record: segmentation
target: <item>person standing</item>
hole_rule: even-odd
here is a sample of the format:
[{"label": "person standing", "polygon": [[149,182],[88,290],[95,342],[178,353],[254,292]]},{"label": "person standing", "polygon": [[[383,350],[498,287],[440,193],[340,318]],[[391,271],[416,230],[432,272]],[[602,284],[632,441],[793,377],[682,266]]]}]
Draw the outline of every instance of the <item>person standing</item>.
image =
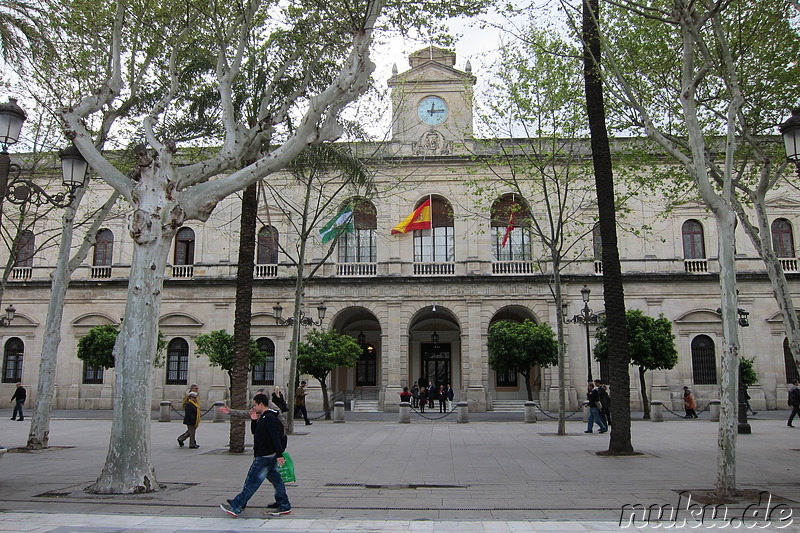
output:
[{"label": "person standing", "polygon": [[436,396],[437,389],[433,383],[429,381],[427,389],[428,395],[428,407],[432,409],[434,408],[434,400]]},{"label": "person standing", "polygon": [[401,402],[411,402],[413,396],[412,395],[407,386],[404,386],[402,391],[400,395]]},{"label": "person standing", "polygon": [[306,406],[305,404],[308,393],[306,389],[307,383],[306,381],[301,381],[300,386],[296,389],[295,398],[295,417],[299,411],[302,415],[306,425],[310,425],[313,423],[309,421]]},{"label": "person standing", "polygon": [[788,395],[788,403],[792,410],[787,423],[787,427],[794,427],[792,422],[796,414],[800,416],[800,387],[798,387],[798,380],[793,380],[792,386],[789,390]]},{"label": "person standing", "polygon": [[288,406],[285,398],[279,385],[276,385],[271,396],[272,402],[279,408],[281,412],[288,412]]},{"label": "person standing", "polygon": [[200,410],[198,400],[198,392],[192,391],[188,393],[188,399],[184,407],[184,418],[183,422],[187,427],[187,431],[178,437],[177,441],[180,447],[184,447],[184,441],[189,438],[189,449],[197,449],[199,446],[196,441],[196,430],[200,422]]},{"label": "person standing", "polygon": [[611,425],[610,408],[610,397],[605,387],[600,379],[595,379],[594,383],[598,393],[600,404],[600,415],[603,421],[607,426]]},{"label": "person standing", "polygon": [[228,514],[234,517],[238,516],[246,506],[250,498],[254,495],[266,478],[273,485],[276,504],[276,510],[271,513],[274,517],[291,514],[291,506],[284,483],[278,470],[285,462],[283,455],[286,448],[286,443],[282,435],[283,429],[282,424],[279,419],[279,409],[274,404],[269,406],[269,400],[265,394],[258,394],[253,399],[254,405],[251,411],[251,430],[254,436],[254,459],[247,474],[242,491],[232,499],[227,500],[228,504],[220,504],[220,508]]},{"label": "person standing", "polygon": [[[452,403],[454,399],[454,392],[450,384],[448,384],[446,390],[447,397],[448,401]],[[451,408],[452,410],[452,406],[451,404]]]},{"label": "person standing", "polygon": [[26,400],[26,389],[22,386],[21,382],[18,382],[14,393],[11,398],[11,402],[16,402],[13,409],[11,421],[17,419],[17,414],[19,414],[19,422],[24,420],[23,410],[23,406]]},{"label": "person standing", "polygon": [[602,419],[599,411],[600,405],[599,394],[598,390],[594,387],[594,383],[590,382],[588,384],[587,398],[589,405],[589,413],[588,426],[585,433],[593,433],[593,427],[596,422],[600,428],[599,433],[605,433],[608,429],[608,427]]},{"label": "person standing", "polygon": [[444,385],[440,385],[438,393],[439,397],[439,413],[443,413],[447,412],[447,393]]},{"label": "person standing", "polygon": [[427,387],[421,387],[419,393],[419,409],[421,413],[425,413],[425,408],[428,402],[428,391]]},{"label": "person standing", "polygon": [[411,392],[412,394],[412,407],[417,409],[419,402],[420,390],[418,384],[415,382],[412,386]]},{"label": "person standing", "polygon": [[688,386],[684,386],[683,389],[684,390],[683,394],[684,408],[686,413],[684,418],[699,418],[695,411],[696,406],[696,402],[694,397]]}]

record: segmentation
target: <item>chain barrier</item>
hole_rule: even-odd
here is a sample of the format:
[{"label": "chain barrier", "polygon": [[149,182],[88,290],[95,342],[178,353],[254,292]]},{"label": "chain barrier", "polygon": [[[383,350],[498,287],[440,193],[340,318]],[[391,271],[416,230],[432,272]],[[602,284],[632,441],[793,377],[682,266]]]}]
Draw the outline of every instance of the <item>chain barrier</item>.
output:
[{"label": "chain barrier", "polygon": [[[535,407],[545,416],[551,419],[556,420],[559,418],[557,416],[553,416],[544,411],[539,404],[535,404]],[[582,404],[579,408],[568,415],[565,415],[565,419],[569,419],[570,418],[579,412],[581,412],[583,408]]]},{"label": "chain barrier", "polygon": [[[170,401],[170,405],[171,411],[172,411],[179,415],[180,418],[183,418],[185,416],[183,412],[178,411],[172,404]],[[200,416],[201,418],[210,412],[214,409],[215,405],[212,405],[212,406],[203,412],[202,412]]]},{"label": "chain barrier", "polygon": [[[663,407],[672,414],[681,418],[686,418],[685,414],[681,414],[672,410],[663,403],[662,402]],[[703,408],[696,412],[697,415],[701,414],[707,410],[709,409],[711,404],[709,403]]]},{"label": "chain barrier", "polygon": [[[416,413],[421,417],[425,419],[434,421],[443,419],[453,413],[457,408],[457,402],[451,401],[452,406],[450,410],[441,416],[435,417],[426,416],[423,411],[418,411],[416,407],[411,406],[411,411]],[[430,409],[435,409],[435,407],[434,407]]]}]

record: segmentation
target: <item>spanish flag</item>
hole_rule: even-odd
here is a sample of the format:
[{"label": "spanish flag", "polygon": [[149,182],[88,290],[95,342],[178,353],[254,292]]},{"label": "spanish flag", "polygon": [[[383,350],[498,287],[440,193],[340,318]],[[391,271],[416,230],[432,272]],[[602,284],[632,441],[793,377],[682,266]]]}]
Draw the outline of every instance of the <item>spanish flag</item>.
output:
[{"label": "spanish flag", "polygon": [[505,247],[510,237],[512,230],[516,227],[515,222],[514,211],[512,211],[509,217],[509,221],[505,233],[504,237],[502,241],[501,247]]},{"label": "spanish flag", "polygon": [[425,229],[429,229],[432,227],[431,222],[431,199],[429,198],[399,224],[391,230],[391,234],[407,233],[408,231]]}]

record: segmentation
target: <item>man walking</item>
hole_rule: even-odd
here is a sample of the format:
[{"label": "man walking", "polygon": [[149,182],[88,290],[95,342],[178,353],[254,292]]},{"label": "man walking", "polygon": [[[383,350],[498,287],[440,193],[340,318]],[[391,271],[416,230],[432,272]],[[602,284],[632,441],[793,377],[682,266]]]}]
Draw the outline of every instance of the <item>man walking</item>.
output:
[{"label": "man walking", "polygon": [[19,381],[16,385],[16,389],[14,393],[11,398],[11,402],[16,402],[13,411],[11,420],[17,419],[17,413],[19,413],[19,421],[24,421],[23,411],[22,407],[26,400],[26,390]]},{"label": "man walking", "polygon": [[793,380],[792,385],[789,391],[788,396],[788,403],[792,410],[789,418],[787,424],[788,427],[794,427],[792,422],[796,414],[800,416],[800,389],[798,386],[798,380]]},{"label": "man walking", "polygon": [[305,403],[308,393],[306,389],[307,383],[306,381],[301,381],[300,386],[296,389],[295,400],[295,417],[298,412],[302,414],[306,425],[310,425],[313,423],[309,421]]},{"label": "man walking", "polygon": [[250,412],[251,418],[251,430],[254,436],[254,459],[246,477],[242,491],[226,504],[220,504],[220,508],[231,516],[236,517],[246,507],[247,503],[261,485],[266,478],[274,487],[275,498],[277,509],[270,514],[276,516],[287,515],[291,513],[291,506],[278,467],[283,465],[285,461],[282,455],[286,445],[284,440],[282,424],[279,420],[279,409],[274,404],[270,405],[269,400],[265,394],[258,394],[253,398],[254,405]]},{"label": "man walking", "polygon": [[589,403],[589,409],[590,409],[587,429],[584,433],[593,433],[593,429],[594,423],[597,423],[600,428],[599,433],[605,433],[608,428],[601,418],[599,409],[600,407],[600,403],[599,393],[592,382],[588,382],[588,386],[587,399]]},{"label": "man walking", "polygon": [[608,426],[611,424],[610,409],[610,397],[604,385],[600,379],[594,379],[595,388],[598,392],[600,407],[600,415],[604,423]]}]

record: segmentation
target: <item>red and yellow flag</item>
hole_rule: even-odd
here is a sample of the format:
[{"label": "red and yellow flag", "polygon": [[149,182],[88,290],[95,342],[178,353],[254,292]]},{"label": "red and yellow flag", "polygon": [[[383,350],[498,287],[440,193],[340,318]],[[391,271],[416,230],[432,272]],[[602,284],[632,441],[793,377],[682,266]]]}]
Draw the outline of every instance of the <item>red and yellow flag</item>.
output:
[{"label": "red and yellow flag", "polygon": [[512,231],[516,227],[515,225],[514,212],[512,211],[509,217],[509,221],[505,233],[504,237],[501,244],[501,247],[505,247],[508,241]]},{"label": "red and yellow flag", "polygon": [[391,234],[407,233],[408,231],[426,229],[431,229],[431,202],[430,198],[423,203],[412,213],[396,226],[392,229]]}]

